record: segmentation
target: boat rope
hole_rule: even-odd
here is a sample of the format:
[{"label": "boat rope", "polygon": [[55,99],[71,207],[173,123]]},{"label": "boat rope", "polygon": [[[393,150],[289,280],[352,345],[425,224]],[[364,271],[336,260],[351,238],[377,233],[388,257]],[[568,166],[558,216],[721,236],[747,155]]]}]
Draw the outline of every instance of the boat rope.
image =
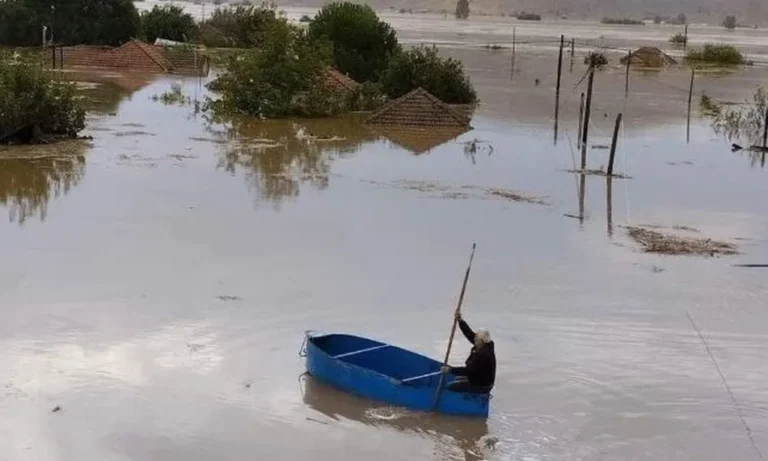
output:
[{"label": "boat rope", "polygon": [[752,431],[745,418],[737,400],[710,348],[705,338],[695,322],[691,314],[687,311],[685,312],[689,320],[693,327],[696,331],[719,375],[722,384],[729,396],[735,410],[744,428],[752,447],[760,460],[764,461],[764,457],[757,445],[754,439]]}]

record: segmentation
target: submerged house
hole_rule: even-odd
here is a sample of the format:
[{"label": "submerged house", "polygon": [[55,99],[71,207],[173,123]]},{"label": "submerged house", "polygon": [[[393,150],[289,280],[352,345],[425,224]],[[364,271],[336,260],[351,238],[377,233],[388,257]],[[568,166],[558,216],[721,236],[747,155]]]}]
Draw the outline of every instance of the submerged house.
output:
[{"label": "submerged house", "polygon": [[626,66],[628,59],[630,64],[630,65],[653,68],[665,67],[677,64],[677,61],[656,47],[642,47],[637,50],[622,58],[620,62]]},{"label": "submerged house", "polygon": [[470,119],[464,111],[457,110],[439,99],[422,88],[417,88],[409,93],[392,101],[376,112],[368,119],[366,123],[374,126],[376,131],[391,142],[417,155],[428,152],[434,148],[454,139],[470,130]]}]

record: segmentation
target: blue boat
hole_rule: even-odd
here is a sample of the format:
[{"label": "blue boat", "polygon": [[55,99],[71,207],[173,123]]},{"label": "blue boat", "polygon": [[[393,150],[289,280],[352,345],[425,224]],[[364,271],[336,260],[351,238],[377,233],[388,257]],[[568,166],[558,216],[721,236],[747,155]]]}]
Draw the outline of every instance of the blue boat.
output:
[{"label": "blue boat", "polygon": [[[418,411],[432,411],[441,373],[441,363],[425,356],[381,342],[357,336],[344,334],[315,334],[307,332],[301,354],[306,357],[306,371],[316,379],[349,393],[377,401]],[[490,394],[465,393],[442,389],[435,411],[448,415],[488,417]],[[442,382],[449,383],[456,378],[449,372]]]}]

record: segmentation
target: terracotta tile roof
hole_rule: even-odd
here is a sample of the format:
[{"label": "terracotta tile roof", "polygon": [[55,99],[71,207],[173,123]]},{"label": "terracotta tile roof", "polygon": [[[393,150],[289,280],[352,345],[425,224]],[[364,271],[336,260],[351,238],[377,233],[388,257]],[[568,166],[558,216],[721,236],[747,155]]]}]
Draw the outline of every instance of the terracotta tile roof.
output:
[{"label": "terracotta tile roof", "polygon": [[630,64],[635,65],[639,65],[647,67],[664,67],[677,64],[676,60],[663,52],[659,48],[653,47],[642,47],[631,53],[629,57],[625,56],[619,61],[623,64],[627,64],[627,59],[631,59]]},{"label": "terracotta tile roof", "polygon": [[332,68],[326,69],[326,83],[330,88],[345,91],[352,91],[361,85],[351,78],[337,70]]},{"label": "terracotta tile roof", "polygon": [[123,48],[131,42],[137,46],[153,61],[165,72],[169,72],[174,69],[172,63],[155,47],[137,39],[133,39],[119,48]]},{"label": "terracotta tile roof", "polygon": [[468,118],[455,110],[422,88],[417,88],[411,92],[391,102],[375,113],[368,119],[367,124],[382,125],[430,126],[453,127],[468,127],[470,122]]}]

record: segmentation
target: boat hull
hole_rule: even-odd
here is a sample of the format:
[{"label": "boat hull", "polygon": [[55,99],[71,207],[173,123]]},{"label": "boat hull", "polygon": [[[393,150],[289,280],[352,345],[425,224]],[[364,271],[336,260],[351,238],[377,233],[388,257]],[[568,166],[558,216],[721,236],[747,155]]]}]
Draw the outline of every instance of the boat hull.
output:
[{"label": "boat hull", "polygon": [[[436,391],[440,382],[440,369],[441,363],[427,357],[387,344],[356,336],[335,334],[315,335],[307,333],[305,349],[306,371],[315,378],[332,386],[352,394],[379,402],[400,406],[417,411],[433,411]],[[490,394],[454,392],[443,388],[435,409],[439,413],[460,416],[488,417]],[[443,382],[449,382],[455,377],[449,374]]]}]

